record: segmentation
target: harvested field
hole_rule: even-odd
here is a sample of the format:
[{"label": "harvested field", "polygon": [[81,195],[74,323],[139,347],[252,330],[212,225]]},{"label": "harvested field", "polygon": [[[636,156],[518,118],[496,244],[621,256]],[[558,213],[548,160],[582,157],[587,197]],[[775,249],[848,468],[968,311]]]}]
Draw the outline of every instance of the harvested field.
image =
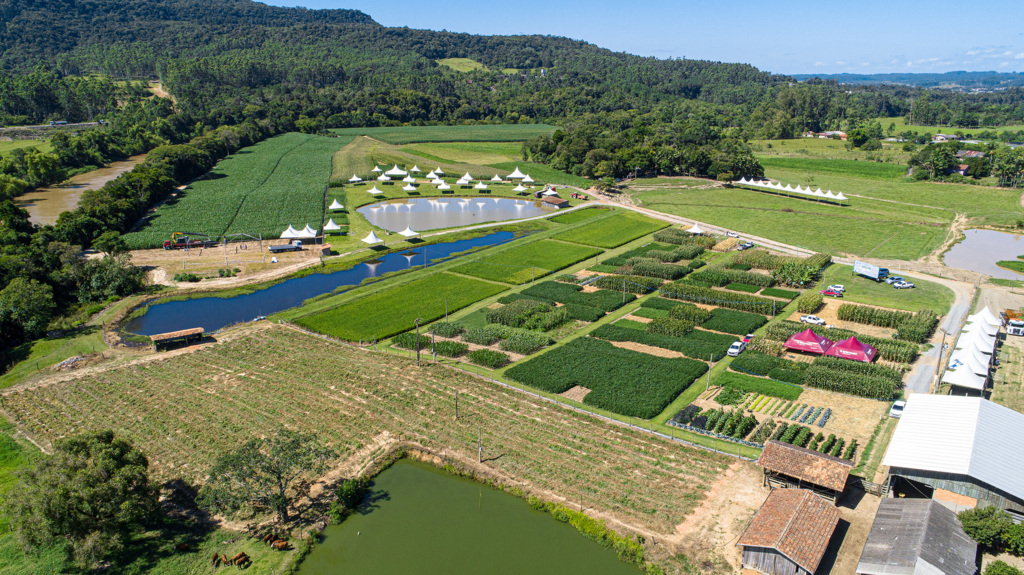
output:
[{"label": "harvested field", "polygon": [[[75,380],[0,395],[0,407],[18,426],[42,444],[70,434],[108,428],[132,441],[148,454],[155,479],[201,479],[217,455],[256,435],[269,433],[279,425],[319,433],[340,452],[342,460],[360,453],[384,433],[414,441],[434,450],[454,452],[475,459],[479,429],[490,468],[524,482],[526,491],[552,494],[572,500],[582,495],[596,511],[650,533],[670,534],[699,504],[730,461],[724,456],[689,448],[539,401],[507,388],[436,365],[417,366],[409,359],[366,352],[268,323],[265,329],[169,359],[86,375]],[[454,421],[454,391],[459,391],[460,420]]]}]

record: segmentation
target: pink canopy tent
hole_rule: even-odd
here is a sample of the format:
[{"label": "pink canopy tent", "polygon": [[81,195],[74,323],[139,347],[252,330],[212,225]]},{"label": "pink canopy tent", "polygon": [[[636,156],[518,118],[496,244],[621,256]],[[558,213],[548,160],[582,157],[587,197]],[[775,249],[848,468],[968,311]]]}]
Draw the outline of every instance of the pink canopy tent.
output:
[{"label": "pink canopy tent", "polygon": [[824,354],[826,355],[851,360],[870,363],[874,358],[877,352],[872,346],[862,343],[854,337],[851,337],[835,344]]},{"label": "pink canopy tent", "polygon": [[810,328],[804,331],[793,335],[784,343],[784,348],[818,354],[824,354],[833,346],[833,342],[822,336],[817,335]]}]

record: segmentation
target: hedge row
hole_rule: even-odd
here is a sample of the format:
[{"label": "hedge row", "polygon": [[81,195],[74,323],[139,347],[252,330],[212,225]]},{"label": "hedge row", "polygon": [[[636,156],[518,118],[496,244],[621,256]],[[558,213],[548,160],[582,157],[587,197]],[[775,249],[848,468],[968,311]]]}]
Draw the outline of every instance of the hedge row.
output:
[{"label": "hedge row", "polygon": [[797,308],[799,313],[808,314],[813,314],[820,310],[823,305],[823,301],[824,296],[818,292],[809,291],[800,297],[797,303]]},{"label": "hedge row", "polygon": [[805,371],[803,381],[804,385],[841,393],[883,400],[892,400],[898,396],[902,385],[886,378],[840,370],[820,365],[813,365]]},{"label": "hedge row", "polygon": [[591,284],[598,288],[621,292],[624,291],[628,293],[645,295],[657,290],[664,282],[660,279],[652,277],[642,277],[627,275],[615,275],[611,276],[604,276]]},{"label": "hedge row", "polygon": [[789,300],[793,300],[801,294],[795,291],[787,290],[776,288],[766,288],[760,294],[764,296],[776,297]]},{"label": "hedge row", "polygon": [[528,297],[536,297],[566,304],[571,303],[592,306],[610,312],[636,299],[634,294],[617,292],[606,290],[601,290],[594,292],[582,293],[582,286],[566,284],[552,281],[544,281],[528,288],[520,293]]},{"label": "hedge row", "polygon": [[654,333],[677,337],[683,337],[694,329],[695,325],[694,322],[668,317],[654,319],[648,323],[646,331]]},{"label": "hedge row", "polygon": [[718,306],[722,307],[767,314],[771,314],[782,307],[776,300],[738,293],[728,293],[715,290],[708,287],[693,285],[681,282],[674,282],[665,286],[661,290],[663,297]]},{"label": "hedge row", "polygon": [[705,334],[722,337],[718,334],[713,334],[700,330],[695,330],[683,337],[678,337],[623,327],[614,324],[610,324],[599,327],[590,334],[594,337],[610,341],[626,341],[633,342],[678,352],[690,357],[703,360],[710,358],[717,361],[723,358],[734,338],[716,339],[708,338]]},{"label": "hedge row", "polygon": [[680,320],[692,322],[698,325],[702,324],[712,317],[712,311],[692,304],[682,303],[684,304],[677,303],[673,308],[669,310],[669,317]]},{"label": "hedge row", "polygon": [[888,328],[895,328],[899,325],[913,318],[914,313],[883,309],[846,303],[841,305],[838,310],[837,316],[840,320]]},{"label": "hedge row", "polygon": [[776,282],[771,276],[750,272],[726,268],[726,267],[713,266],[692,274],[688,280],[691,284],[718,287],[722,287],[732,283],[741,283],[763,287],[771,287]]},{"label": "hedge row", "polygon": [[624,272],[628,271],[632,275],[663,279],[668,280],[676,280],[688,274],[692,270],[688,267],[669,263],[665,263],[653,258],[639,257],[635,257],[627,260],[625,265],[620,269]]},{"label": "hedge row", "polygon": [[520,299],[504,305],[497,309],[489,310],[486,315],[486,321],[511,327],[515,327],[533,330],[542,330],[546,331],[563,324],[570,319],[569,312],[560,308],[556,308],[549,303],[537,300]]},{"label": "hedge row", "polygon": [[506,365],[510,362],[510,357],[505,353],[487,349],[479,349],[469,353],[469,359],[472,363],[493,369],[497,369]]},{"label": "hedge row", "polygon": [[750,333],[767,323],[767,318],[763,315],[728,309],[718,308],[711,313],[710,319],[702,325],[705,329],[740,335]]},{"label": "hedge row", "polygon": [[901,372],[895,369],[879,364],[858,362],[827,356],[820,356],[814,360],[812,366],[818,366],[840,371],[853,373],[861,375],[867,375],[889,380],[896,384],[901,384],[903,376]]},{"label": "hedge row", "polygon": [[698,245],[707,248],[711,248],[717,243],[716,239],[710,236],[696,236],[684,230],[677,228],[670,227],[655,232],[653,236],[656,241],[666,243],[678,245]]}]

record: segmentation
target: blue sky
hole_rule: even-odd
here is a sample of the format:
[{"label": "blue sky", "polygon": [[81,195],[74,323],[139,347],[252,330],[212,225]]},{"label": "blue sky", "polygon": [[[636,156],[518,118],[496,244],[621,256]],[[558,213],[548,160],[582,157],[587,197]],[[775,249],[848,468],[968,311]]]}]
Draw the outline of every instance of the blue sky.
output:
[{"label": "blue sky", "polygon": [[617,51],[662,58],[682,57],[752,64],[764,70],[779,73],[820,73],[939,72],[958,70],[1024,71],[1024,0],[982,0],[975,2],[944,0],[787,0],[778,3],[761,0],[641,0],[630,2],[603,0],[521,0],[517,2],[492,2],[473,0],[371,2],[367,0],[262,0],[273,5],[361,9],[383,25],[482,34],[548,34],[580,39]]}]

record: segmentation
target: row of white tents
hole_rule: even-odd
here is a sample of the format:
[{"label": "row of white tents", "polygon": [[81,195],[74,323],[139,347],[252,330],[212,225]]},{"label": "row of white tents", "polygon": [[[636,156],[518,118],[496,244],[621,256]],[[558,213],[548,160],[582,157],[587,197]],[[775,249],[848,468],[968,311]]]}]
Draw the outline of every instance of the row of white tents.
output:
[{"label": "row of white tents", "polygon": [[744,177],[734,183],[738,185],[743,185],[775,191],[798,194],[811,198],[842,202],[849,199],[840,192],[833,193],[831,190],[823,191],[819,188],[812,191],[810,187],[804,188],[799,185],[795,188],[788,184],[784,185],[779,182],[773,183],[767,180],[760,180],[748,179]]},{"label": "row of white tents", "polygon": [[[422,173],[418,166],[414,166],[410,171],[401,170],[397,164],[386,172],[376,165],[371,171],[380,175],[376,177],[377,181],[385,182],[400,178],[404,182],[411,185],[417,181],[411,174],[416,173]],[[521,188],[523,183],[531,184],[535,181],[527,174],[523,174],[517,166],[514,171],[505,178],[496,174],[489,180],[496,183],[507,181],[519,180]],[[442,169],[439,167],[426,174],[425,178],[431,183],[439,186],[446,185],[441,176],[445,175]],[[457,185],[466,185],[476,180],[467,172],[458,180]],[[355,173],[348,181],[354,184],[365,181]],[[409,191],[409,185],[402,189]]]},{"label": "row of white tents", "polygon": [[979,312],[969,317],[956,342],[954,351],[950,354],[947,368],[942,377],[942,382],[956,386],[981,391],[985,389],[992,361],[994,357],[998,334],[1002,321],[986,307]]},{"label": "row of white tents", "polygon": [[[365,238],[361,240],[365,244],[372,245],[384,243],[384,240],[377,236],[374,231],[371,231]],[[421,235],[410,228],[408,225],[405,229],[396,233],[406,238],[410,238]]]},{"label": "row of white tents", "polygon": [[296,230],[293,226],[289,225],[288,229],[283,232],[280,236],[281,239],[303,239],[316,238],[318,234],[316,230],[310,227],[307,223],[303,230]]}]

